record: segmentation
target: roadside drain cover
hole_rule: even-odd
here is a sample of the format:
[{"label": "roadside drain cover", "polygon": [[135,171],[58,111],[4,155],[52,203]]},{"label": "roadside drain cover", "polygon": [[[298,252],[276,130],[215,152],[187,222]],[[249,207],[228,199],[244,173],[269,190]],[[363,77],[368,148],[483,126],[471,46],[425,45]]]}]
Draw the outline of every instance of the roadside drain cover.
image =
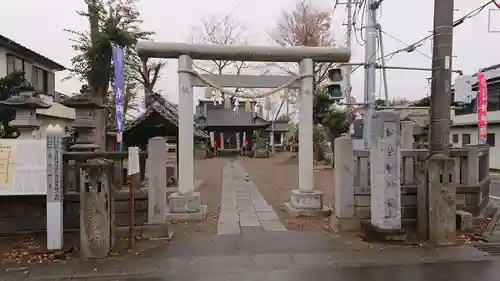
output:
[{"label": "roadside drain cover", "polygon": [[495,256],[500,256],[500,243],[485,243],[483,244],[475,244],[474,247],[490,255]]}]

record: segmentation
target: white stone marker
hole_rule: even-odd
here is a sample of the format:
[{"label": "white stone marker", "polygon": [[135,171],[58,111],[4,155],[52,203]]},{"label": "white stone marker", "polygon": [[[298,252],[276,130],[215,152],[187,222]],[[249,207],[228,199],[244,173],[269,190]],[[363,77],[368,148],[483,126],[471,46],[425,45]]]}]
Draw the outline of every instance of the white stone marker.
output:
[{"label": "white stone marker", "polygon": [[62,143],[62,137],[65,131],[58,125],[55,126],[49,125],[46,131],[47,175],[47,248],[49,250],[60,250],[63,246],[63,197],[62,174],[62,154],[63,150]]}]

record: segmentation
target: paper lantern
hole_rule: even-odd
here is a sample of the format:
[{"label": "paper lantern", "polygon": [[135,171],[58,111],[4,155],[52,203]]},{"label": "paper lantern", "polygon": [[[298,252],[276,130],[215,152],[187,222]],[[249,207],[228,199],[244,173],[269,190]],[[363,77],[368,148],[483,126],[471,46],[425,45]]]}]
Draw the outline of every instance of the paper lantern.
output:
[{"label": "paper lantern", "polygon": [[214,96],[216,100],[221,100],[221,95],[220,91],[216,90],[215,89]]},{"label": "paper lantern", "polygon": [[270,110],[271,108],[271,100],[269,96],[267,98],[266,96],[265,103],[265,108],[266,110]]},{"label": "paper lantern", "polygon": [[245,112],[249,113],[252,112],[251,103],[248,99],[245,103]]},{"label": "paper lantern", "polygon": [[289,89],[287,88],[285,89],[284,89],[282,97],[284,98],[282,99],[288,100],[289,96]]},{"label": "paper lantern", "polygon": [[205,87],[205,90],[204,95],[205,99],[211,99],[213,96],[213,91],[211,87]]},{"label": "paper lantern", "polygon": [[237,114],[239,111],[239,102],[236,98],[234,105],[234,110]]},{"label": "paper lantern", "polygon": [[224,94],[224,107],[227,108],[231,108],[231,101],[230,96],[226,94],[225,96]]}]

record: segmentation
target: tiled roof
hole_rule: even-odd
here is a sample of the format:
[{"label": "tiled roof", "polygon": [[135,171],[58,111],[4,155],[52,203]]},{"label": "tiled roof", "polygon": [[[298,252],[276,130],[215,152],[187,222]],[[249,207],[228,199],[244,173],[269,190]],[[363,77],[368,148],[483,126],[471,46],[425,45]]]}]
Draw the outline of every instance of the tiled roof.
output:
[{"label": "tiled roof", "polygon": [[[224,105],[219,104],[215,105],[212,103],[202,103],[199,105],[198,112],[199,114],[196,122],[200,126],[208,127],[209,126],[222,126],[241,127],[245,126],[256,127],[266,127],[272,123],[266,120],[265,120],[254,113],[248,112],[245,111],[244,104],[240,104],[240,105],[236,111],[232,108],[225,108]],[[207,112],[204,112],[205,108]]]},{"label": "tiled roof", "polygon": [[[124,131],[128,131],[136,127],[149,117],[153,113],[155,112],[162,116],[167,121],[173,124],[178,127],[179,115],[178,106],[166,100],[158,94],[154,94],[154,102],[139,116],[126,127]],[[205,138],[211,137],[195,125],[194,134],[196,137]]]},{"label": "tiled roof", "polygon": [[29,57],[34,60],[36,60],[40,63],[46,64],[48,67],[52,68],[56,71],[61,71],[66,69],[64,66],[38,53],[14,41],[7,37],[0,35],[0,46],[3,46],[19,54],[17,55],[24,55]]}]

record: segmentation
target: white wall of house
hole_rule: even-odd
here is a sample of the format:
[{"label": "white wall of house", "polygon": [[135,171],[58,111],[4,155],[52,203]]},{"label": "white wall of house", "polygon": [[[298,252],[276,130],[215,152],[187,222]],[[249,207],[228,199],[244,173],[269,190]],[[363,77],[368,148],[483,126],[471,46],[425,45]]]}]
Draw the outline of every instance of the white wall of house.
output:
[{"label": "white wall of house", "polygon": [[41,139],[45,138],[45,133],[49,125],[53,126],[58,125],[66,131],[70,126],[73,120],[56,117],[44,115],[37,115],[37,119],[41,121],[41,125],[39,129],[35,132],[37,139]]},{"label": "white wall of house", "polygon": [[44,133],[49,125],[54,125],[59,124],[60,127],[64,128],[70,125],[70,124],[75,117],[75,113],[74,109],[66,107],[58,102],[55,101],[56,94],[55,89],[55,80],[54,69],[52,69],[48,66],[36,61],[26,59],[12,51],[4,47],[0,46],[0,77],[5,77],[13,67],[12,63],[12,59],[8,59],[9,55],[13,55],[16,58],[15,65],[16,70],[19,65],[23,65],[24,71],[26,75],[26,79],[40,92],[45,92],[40,96],[45,102],[51,105],[51,107],[47,109],[41,109],[37,110],[37,117],[42,123],[40,128],[37,132],[33,132],[39,137],[44,137],[46,133]]},{"label": "white wall of house", "polygon": [[[450,142],[457,147],[462,147],[467,140],[470,139],[470,144],[478,144],[478,117],[477,113],[473,114],[459,115],[457,117],[452,109],[451,118],[454,124],[450,129]],[[490,149],[490,169],[500,169],[500,111],[489,111],[487,116],[489,124],[487,130],[490,139],[494,144]]]}]

